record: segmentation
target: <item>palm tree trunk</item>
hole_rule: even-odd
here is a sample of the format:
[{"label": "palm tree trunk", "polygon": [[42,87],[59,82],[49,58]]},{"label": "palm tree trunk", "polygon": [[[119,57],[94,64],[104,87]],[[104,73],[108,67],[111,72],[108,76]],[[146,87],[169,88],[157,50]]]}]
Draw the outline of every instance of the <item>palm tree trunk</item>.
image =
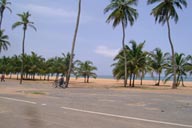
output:
[{"label": "palm tree trunk", "polygon": [[84,76],[84,83],[86,83],[86,76]]},{"label": "palm tree trunk", "polygon": [[128,86],[127,85],[127,59],[126,54],[125,41],[125,26],[123,20],[122,22],[123,36],[122,40],[122,44],[124,56],[124,71],[125,75],[124,78],[125,76],[124,81],[124,87]]},{"label": "palm tree trunk", "polygon": [[176,89],[177,88],[176,77],[176,69],[175,56],[174,48],[171,38],[171,33],[169,21],[169,18],[167,18],[168,35],[169,41],[171,48],[172,54],[172,58],[173,72],[173,78],[172,89]]},{"label": "palm tree trunk", "polygon": [[74,54],[75,45],[78,29],[80,20],[81,8],[81,0],[79,0],[78,9],[78,13],[77,18],[75,31],[72,45],[71,54],[70,58],[69,69],[67,75],[66,83],[66,87],[68,87],[69,82],[70,78],[70,72],[71,74],[73,60]]},{"label": "palm tree trunk", "polygon": [[0,31],[1,29],[3,16],[3,10],[1,10],[0,14],[1,12],[0,17],[1,15],[0,20]]},{"label": "palm tree trunk", "polygon": [[50,79],[50,75],[48,73],[47,80],[48,82]]},{"label": "palm tree trunk", "polygon": [[142,75],[140,79],[140,85],[143,85],[143,72]]},{"label": "palm tree trunk", "polygon": [[13,78],[12,77],[12,73],[10,73],[10,75],[9,79]]},{"label": "palm tree trunk", "polygon": [[178,74],[176,78],[176,86],[178,87],[180,84],[180,79],[179,81],[180,75]]},{"label": "palm tree trunk", "polygon": [[160,79],[161,75],[160,77],[161,73],[159,71],[158,76],[158,83],[154,84],[157,86],[161,85],[160,84]]},{"label": "palm tree trunk", "polygon": [[134,72],[133,76],[133,80],[132,87],[136,86],[135,85],[135,76],[136,76]]},{"label": "palm tree trunk", "polygon": [[181,77],[182,86],[185,87],[183,77]]},{"label": "palm tree trunk", "polygon": [[132,74],[134,73],[130,73],[130,81],[129,85],[131,88],[132,82]]},{"label": "palm tree trunk", "polygon": [[87,83],[89,83],[89,74],[87,77]]},{"label": "palm tree trunk", "polygon": [[22,59],[21,72],[20,84],[22,84],[23,77],[24,63],[24,55],[25,51],[24,53],[25,42],[26,30],[24,27],[23,37],[22,48]]}]

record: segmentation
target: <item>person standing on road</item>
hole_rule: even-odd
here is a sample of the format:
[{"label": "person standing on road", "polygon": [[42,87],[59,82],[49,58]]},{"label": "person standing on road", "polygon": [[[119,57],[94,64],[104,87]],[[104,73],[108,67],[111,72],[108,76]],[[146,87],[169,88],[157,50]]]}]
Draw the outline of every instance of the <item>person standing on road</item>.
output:
[{"label": "person standing on road", "polygon": [[3,73],[1,76],[1,82],[5,82],[5,75]]},{"label": "person standing on road", "polygon": [[62,74],[61,77],[59,80],[59,87],[60,87],[64,88],[63,84],[64,86],[64,76]]}]

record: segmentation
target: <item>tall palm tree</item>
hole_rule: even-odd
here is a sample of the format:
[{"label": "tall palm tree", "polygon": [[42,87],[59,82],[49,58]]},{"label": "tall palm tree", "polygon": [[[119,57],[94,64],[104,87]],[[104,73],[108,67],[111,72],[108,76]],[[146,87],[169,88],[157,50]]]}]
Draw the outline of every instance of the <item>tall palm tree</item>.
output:
[{"label": "tall palm tree", "polygon": [[161,75],[162,72],[167,62],[166,60],[167,60],[169,54],[167,53],[163,53],[161,49],[159,48],[155,48],[150,54],[151,60],[150,58],[150,62],[149,62],[152,68],[152,70],[158,74],[158,80],[156,84],[154,85],[158,86],[160,85]]},{"label": "tall palm tree", "polygon": [[179,18],[178,15],[176,11],[176,7],[180,9],[181,9],[184,7],[182,6],[187,7],[187,3],[186,0],[148,0],[148,2],[146,3],[150,4],[159,3],[154,9],[153,7],[151,14],[155,17],[155,21],[161,23],[162,25],[167,24],[168,32],[169,43],[170,43],[172,54],[173,75],[173,82],[172,87],[173,89],[177,88],[176,79],[176,70],[175,55],[173,43],[171,37],[170,18],[171,19],[173,19],[176,24]]},{"label": "tall palm tree", "polygon": [[127,76],[128,78],[127,71],[127,61],[125,49],[125,28],[127,27],[128,23],[132,26],[137,18],[138,17],[138,13],[137,10],[132,7],[133,5],[137,5],[138,0],[111,0],[111,3],[104,9],[104,13],[106,13],[110,11],[112,11],[110,15],[108,17],[106,21],[107,23],[111,23],[109,22],[113,21],[113,25],[114,29],[117,25],[121,24],[122,26],[123,35],[122,40],[122,47],[124,51],[124,71],[125,75],[124,82],[124,87],[128,86],[127,85]]},{"label": "tall palm tree", "polygon": [[7,1],[7,0],[0,0],[0,31],[1,29],[2,22],[4,10],[7,9],[11,12],[13,11],[6,5],[10,5],[12,3]]},{"label": "tall palm tree", "polygon": [[80,19],[81,9],[81,0],[79,0],[78,7],[78,13],[77,17],[76,26],[73,39],[71,53],[70,58],[69,69],[67,75],[66,83],[66,87],[68,87],[69,81],[70,80],[70,76],[72,68],[73,60],[74,56],[74,52],[76,40],[77,35],[79,26]]},{"label": "tall palm tree", "polygon": [[4,35],[4,30],[0,30],[0,52],[3,50],[8,50],[8,46],[10,46],[10,42],[7,40],[9,39],[7,35]]},{"label": "tall palm tree", "polygon": [[16,22],[12,25],[12,29],[14,29],[19,26],[23,26],[23,34],[22,49],[22,62],[21,71],[21,75],[20,84],[22,84],[23,76],[24,61],[24,57],[25,51],[24,52],[25,48],[24,50],[25,46],[25,41],[26,31],[28,27],[28,26],[32,28],[36,31],[36,29],[34,25],[33,26],[34,22],[29,21],[29,17],[32,15],[28,12],[23,12],[23,14],[17,14],[20,18],[21,21]]}]

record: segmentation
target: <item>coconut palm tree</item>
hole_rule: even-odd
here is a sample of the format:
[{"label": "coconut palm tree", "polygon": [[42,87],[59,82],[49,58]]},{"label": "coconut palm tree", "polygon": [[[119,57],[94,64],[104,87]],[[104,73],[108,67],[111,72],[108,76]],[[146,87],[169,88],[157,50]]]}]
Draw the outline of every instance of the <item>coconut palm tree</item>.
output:
[{"label": "coconut palm tree", "polygon": [[0,31],[1,29],[1,28],[3,17],[4,10],[7,9],[11,12],[13,11],[6,5],[10,5],[12,3],[7,1],[8,0],[0,0]]},{"label": "coconut palm tree", "polygon": [[92,72],[95,70],[97,70],[97,69],[94,65],[93,67],[93,62],[89,61],[81,62],[83,61],[78,61],[78,64],[77,62],[78,67],[76,69],[77,73],[76,74],[77,77],[82,76],[84,77],[84,83],[89,83],[89,78],[91,77],[96,78],[97,77],[96,73]]},{"label": "coconut palm tree", "polygon": [[[176,85],[179,86],[180,84],[180,82],[182,82],[182,86],[184,86],[184,78],[188,77],[187,76],[187,72],[186,68],[187,64],[187,59],[183,53],[180,54],[176,53],[175,54],[176,70]],[[165,75],[165,82],[166,82],[171,79],[174,74],[173,73],[173,69],[170,67],[172,67],[170,62],[169,64],[166,68]]]},{"label": "coconut palm tree", "polygon": [[186,67],[185,66],[186,69],[189,73],[189,75],[192,75],[192,56],[190,55],[187,56],[187,62],[188,60]]},{"label": "coconut palm tree", "polygon": [[[130,47],[127,45],[125,46],[126,50],[127,64],[128,68],[127,69],[127,73],[130,79],[130,81],[129,86],[135,87],[134,86],[135,78],[138,77],[139,77],[143,78],[146,71],[147,59],[147,52],[143,51],[143,46],[144,48],[145,41],[139,44],[138,44],[133,40],[132,39],[129,43],[131,44],[131,47]],[[117,56],[116,56],[114,60],[117,60],[117,63],[115,63],[111,66],[114,66],[113,73],[116,79],[120,79],[125,77],[125,73],[124,73],[122,68],[124,67],[124,56],[123,54],[124,50],[121,50]]]},{"label": "coconut palm tree", "polygon": [[[133,40],[132,39],[129,43],[131,44],[131,47],[129,47],[128,60],[128,65],[131,66],[130,82],[130,86],[134,87],[135,83],[135,79],[137,75],[138,77],[140,72],[146,65],[146,58],[147,52],[144,52],[143,50],[145,42],[145,41],[141,43],[137,44],[137,42]],[[132,84],[131,82],[132,79]]]},{"label": "coconut palm tree", "polygon": [[31,79],[35,80],[35,76],[38,72],[39,74],[40,69],[44,67],[40,67],[43,65],[41,65],[42,63],[45,59],[41,56],[37,55],[35,52],[31,52],[31,55],[27,55],[27,59],[28,57],[26,64],[27,62],[28,70],[25,71],[27,71],[29,75],[31,75],[32,78]]},{"label": "coconut palm tree", "polygon": [[163,53],[161,49],[159,48],[155,48],[150,54],[150,58],[151,58],[149,63],[150,63],[151,66],[153,71],[151,72],[156,72],[158,75],[158,80],[156,84],[154,85],[158,86],[160,85],[161,75],[162,72],[167,62],[168,61],[166,61],[169,55],[168,53]]},{"label": "coconut palm tree", "polygon": [[0,52],[2,52],[2,50],[8,50],[8,46],[10,46],[10,42],[8,41],[9,37],[6,35],[4,35],[4,30],[0,30]]},{"label": "coconut palm tree", "polygon": [[70,78],[70,76],[72,69],[73,60],[74,56],[74,52],[76,40],[77,35],[79,26],[80,19],[81,9],[81,0],[79,0],[78,7],[78,13],[77,17],[76,26],[73,39],[71,53],[70,58],[69,69],[67,75],[66,83],[66,87],[68,87],[69,82]]},{"label": "coconut palm tree", "polygon": [[[69,69],[70,57],[71,59],[70,55],[72,55],[68,52],[67,54],[62,53],[63,57],[63,64],[64,66],[63,71],[62,71],[64,76],[68,76],[67,75]],[[73,64],[75,61],[72,63],[72,69],[70,70],[73,70],[73,66],[75,66]]]},{"label": "coconut palm tree", "polygon": [[[114,79],[115,77],[117,80],[124,79],[125,75],[124,68],[125,68],[124,63],[125,65],[124,60],[124,53],[123,52],[125,51],[121,50],[115,57],[113,60],[118,62],[113,63],[111,66],[114,67],[112,72],[113,72]],[[126,50],[126,55],[128,55],[128,46],[127,45],[125,46]],[[130,69],[129,71],[130,66],[128,66],[127,71],[127,75],[131,74],[129,73]]]},{"label": "coconut palm tree", "polygon": [[[54,63],[55,65],[54,61],[55,62],[54,58],[48,58],[50,59],[46,60],[44,69],[45,68],[46,69],[42,70],[42,73],[40,74],[44,75],[45,78],[46,74],[53,76],[55,72],[54,71]],[[40,78],[41,80],[41,75]]]},{"label": "coconut palm tree", "polygon": [[179,18],[177,13],[176,11],[176,7],[180,9],[181,9],[184,7],[182,6],[187,7],[187,3],[186,0],[148,0],[148,2],[146,3],[150,4],[159,3],[156,7],[152,9],[151,16],[152,14],[155,18],[155,21],[161,23],[162,25],[167,24],[168,32],[168,37],[171,48],[172,54],[172,60],[173,74],[173,82],[172,87],[173,89],[177,88],[176,79],[176,68],[175,57],[175,53],[173,43],[171,37],[170,18],[171,19],[172,19],[177,23]]},{"label": "coconut palm tree", "polygon": [[[15,55],[11,57],[11,59],[10,63],[12,68],[11,67],[11,72],[10,73],[18,74],[17,75],[17,80],[18,78],[19,73],[21,70],[21,65],[20,67],[21,63],[21,57],[16,55]],[[11,76],[10,77],[11,79]]]},{"label": "coconut palm tree", "polygon": [[127,71],[127,61],[125,49],[125,28],[127,27],[128,23],[132,26],[137,18],[138,17],[138,13],[137,10],[132,7],[133,5],[137,5],[137,0],[111,0],[111,3],[104,9],[104,13],[106,13],[110,11],[112,11],[110,15],[108,17],[106,21],[107,23],[111,23],[109,22],[113,21],[113,25],[114,29],[117,25],[121,24],[122,26],[123,35],[122,40],[122,47],[124,51],[124,71],[125,75],[124,82],[124,87],[128,86],[127,85],[127,76],[128,78]]},{"label": "coconut palm tree", "polygon": [[25,48],[25,41],[26,31],[28,27],[28,26],[32,28],[36,31],[36,29],[34,25],[33,26],[34,22],[29,21],[29,17],[32,15],[28,12],[23,12],[23,14],[17,14],[20,18],[21,21],[16,22],[12,25],[12,29],[14,29],[19,26],[23,26],[23,34],[22,49],[22,62],[21,71],[21,75],[20,84],[22,84],[23,76],[24,61],[24,57],[25,51],[24,52]]},{"label": "coconut palm tree", "polygon": [[7,64],[8,66],[10,58],[5,56],[4,55],[1,59],[0,57],[0,73],[7,73],[8,68]]}]

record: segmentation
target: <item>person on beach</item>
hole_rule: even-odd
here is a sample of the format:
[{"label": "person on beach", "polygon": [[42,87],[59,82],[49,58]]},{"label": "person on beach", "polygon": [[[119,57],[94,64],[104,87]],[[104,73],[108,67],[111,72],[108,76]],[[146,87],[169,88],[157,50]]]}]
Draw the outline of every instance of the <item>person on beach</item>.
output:
[{"label": "person on beach", "polygon": [[1,76],[1,82],[5,82],[5,75],[3,73]]},{"label": "person on beach", "polygon": [[[61,77],[58,82],[59,87],[65,88],[64,87],[63,85],[65,84],[63,75],[61,75]],[[56,87],[57,87],[57,86],[56,85]]]}]

